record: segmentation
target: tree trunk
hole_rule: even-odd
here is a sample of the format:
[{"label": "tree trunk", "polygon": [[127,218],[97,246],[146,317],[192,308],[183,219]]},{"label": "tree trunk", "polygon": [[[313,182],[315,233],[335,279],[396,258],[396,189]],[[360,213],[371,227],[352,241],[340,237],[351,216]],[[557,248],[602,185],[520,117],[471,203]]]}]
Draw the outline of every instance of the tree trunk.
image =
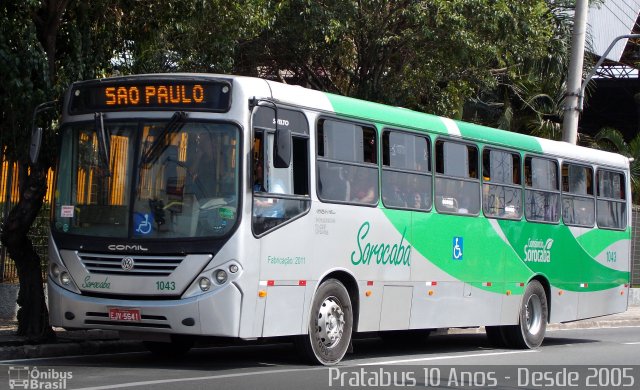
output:
[{"label": "tree trunk", "polygon": [[18,273],[20,288],[17,302],[20,307],[18,311],[18,335],[26,337],[32,342],[41,342],[53,339],[55,335],[49,323],[47,306],[45,302],[40,257],[35,251],[31,241],[27,235],[29,230],[41,208],[47,187],[46,176],[47,168],[37,163],[32,169],[25,185],[22,189],[19,202],[11,211],[3,224],[0,239],[6,248],[10,256],[15,262]]}]

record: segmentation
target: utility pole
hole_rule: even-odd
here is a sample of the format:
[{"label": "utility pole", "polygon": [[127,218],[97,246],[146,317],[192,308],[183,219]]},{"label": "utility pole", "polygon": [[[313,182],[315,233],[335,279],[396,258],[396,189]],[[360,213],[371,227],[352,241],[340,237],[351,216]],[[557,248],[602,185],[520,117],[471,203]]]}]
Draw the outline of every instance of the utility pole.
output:
[{"label": "utility pole", "polygon": [[567,85],[567,90],[564,103],[563,136],[563,141],[573,144],[577,143],[577,131],[580,112],[579,104],[581,89],[585,42],[588,11],[588,0],[577,0],[575,8],[574,23],[571,46],[571,55]]}]

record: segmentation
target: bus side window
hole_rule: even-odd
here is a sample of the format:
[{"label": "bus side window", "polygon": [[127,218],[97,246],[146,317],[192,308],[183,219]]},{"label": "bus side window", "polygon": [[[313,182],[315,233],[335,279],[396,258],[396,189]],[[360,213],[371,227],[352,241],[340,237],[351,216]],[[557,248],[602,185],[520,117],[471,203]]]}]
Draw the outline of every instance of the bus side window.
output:
[{"label": "bus side window", "polygon": [[[308,127],[303,128],[292,128],[292,160],[288,168],[277,168],[273,166],[274,130],[255,129],[252,154],[252,189],[253,193],[252,220],[253,231],[257,235],[263,234],[301,215],[310,207],[309,186],[309,154]],[[302,113],[279,108],[279,115],[288,115],[292,119],[304,119],[289,122],[302,126],[307,126]]]},{"label": "bus side window", "polygon": [[559,222],[559,208],[560,198],[558,178],[558,165],[557,161],[545,158],[526,156],[525,161],[525,216],[527,220],[531,221],[555,223]]},{"label": "bus side window", "polygon": [[483,211],[485,216],[497,218],[516,219],[520,219],[522,215],[522,192],[519,173],[520,169],[520,156],[516,153],[485,148],[483,151]]},{"label": "bus side window", "polygon": [[623,173],[611,171],[603,169],[598,169],[597,174],[597,198],[596,213],[598,226],[603,228],[624,230],[627,225],[626,217],[627,213],[626,207],[625,182]]},{"label": "bus side window", "polygon": [[563,220],[566,225],[592,227],[595,221],[595,204],[593,188],[593,169],[590,167],[567,163],[562,163],[562,185],[563,189],[562,200],[562,210]]},{"label": "bus side window", "polygon": [[432,209],[432,183],[430,161],[430,143],[427,137],[395,131],[384,130],[382,141],[383,145],[382,192],[382,196],[385,207],[390,208],[410,209],[426,211]]},{"label": "bus side window", "polygon": [[378,178],[376,131],[373,127],[329,119],[323,119],[318,122],[317,133],[317,184],[318,196],[323,202],[348,203],[373,206],[377,204],[379,191]]},{"label": "bus side window", "polygon": [[478,215],[480,211],[480,182],[478,176],[478,150],[476,146],[464,143],[446,140],[437,140],[435,152],[436,156],[435,203],[437,212],[467,215]]}]

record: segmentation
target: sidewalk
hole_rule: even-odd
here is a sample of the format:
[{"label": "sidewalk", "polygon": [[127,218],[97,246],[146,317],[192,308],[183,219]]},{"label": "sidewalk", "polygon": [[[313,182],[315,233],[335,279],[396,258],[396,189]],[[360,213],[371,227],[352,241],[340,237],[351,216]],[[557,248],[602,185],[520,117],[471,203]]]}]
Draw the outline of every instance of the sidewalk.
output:
[{"label": "sidewalk", "polygon": [[[120,340],[117,332],[104,330],[82,330],[66,331],[60,328],[55,328],[57,336],[57,341],[49,344],[31,345],[25,343],[25,339],[15,335],[17,325],[15,321],[0,321],[0,360],[6,360],[96,354],[141,351],[145,350],[141,342],[130,340]],[[573,322],[565,324],[552,324],[548,326],[548,330],[599,328],[627,326],[640,326],[640,306],[630,306],[628,310],[624,313]],[[484,327],[469,329],[450,329],[448,333],[484,333]]]}]

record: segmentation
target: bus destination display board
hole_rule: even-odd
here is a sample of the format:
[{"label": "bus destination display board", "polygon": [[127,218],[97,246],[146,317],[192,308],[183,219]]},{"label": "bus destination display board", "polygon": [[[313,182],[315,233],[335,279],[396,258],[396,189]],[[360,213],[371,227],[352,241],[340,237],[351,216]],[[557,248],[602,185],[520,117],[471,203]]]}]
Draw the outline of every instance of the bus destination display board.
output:
[{"label": "bus destination display board", "polygon": [[113,81],[78,85],[71,92],[69,111],[72,114],[120,110],[198,110],[224,112],[229,110],[231,99],[231,83],[220,81],[165,80],[159,81],[129,81]]}]

